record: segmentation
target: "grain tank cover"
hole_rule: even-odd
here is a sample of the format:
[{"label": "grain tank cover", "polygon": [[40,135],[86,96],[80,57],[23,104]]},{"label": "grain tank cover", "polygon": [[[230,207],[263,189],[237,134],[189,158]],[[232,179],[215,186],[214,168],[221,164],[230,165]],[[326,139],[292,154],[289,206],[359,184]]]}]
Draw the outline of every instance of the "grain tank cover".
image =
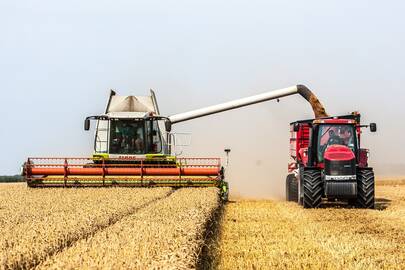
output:
[{"label": "grain tank cover", "polygon": [[152,96],[124,96],[112,95],[109,103],[107,107],[106,113],[125,112],[152,112],[157,113],[157,109],[153,101]]}]

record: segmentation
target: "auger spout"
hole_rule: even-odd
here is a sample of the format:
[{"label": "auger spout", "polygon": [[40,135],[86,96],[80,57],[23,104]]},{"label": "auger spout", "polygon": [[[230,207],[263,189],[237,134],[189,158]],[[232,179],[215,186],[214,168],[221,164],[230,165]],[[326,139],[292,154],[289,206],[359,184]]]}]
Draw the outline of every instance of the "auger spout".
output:
[{"label": "auger spout", "polygon": [[227,102],[203,108],[191,111],[170,116],[169,118],[172,123],[177,123],[201,117],[238,108],[275,99],[276,99],[296,94],[300,95],[310,103],[316,118],[329,117],[325,109],[319,100],[313,92],[309,90],[306,86],[302,85],[297,85],[291,87],[285,88],[264,93]]}]

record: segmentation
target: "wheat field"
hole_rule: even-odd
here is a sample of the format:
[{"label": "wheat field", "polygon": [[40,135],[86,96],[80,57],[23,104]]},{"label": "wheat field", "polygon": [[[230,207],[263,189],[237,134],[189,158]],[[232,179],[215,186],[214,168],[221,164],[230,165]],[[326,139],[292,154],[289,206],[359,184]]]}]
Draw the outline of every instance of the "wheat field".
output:
[{"label": "wheat field", "polygon": [[331,203],[320,209],[303,209],[295,203],[271,200],[254,200],[234,199],[222,207],[216,188],[133,188],[31,189],[22,184],[0,184],[0,269],[204,269],[404,269],[405,261],[405,181],[384,181],[376,186],[377,210],[352,209],[343,204]]},{"label": "wheat field", "polygon": [[150,188],[62,189],[31,189],[22,184],[1,184],[0,192],[0,269],[68,269],[91,268],[101,269],[134,268],[140,269],[157,268],[168,265],[176,269],[195,268],[203,236],[204,228],[212,213],[219,205],[217,188],[191,189]]},{"label": "wheat field", "polygon": [[379,183],[376,188],[376,196],[377,210],[368,210],[348,208],[339,204],[330,204],[320,209],[304,209],[292,202],[243,200],[237,200],[230,203],[226,207],[222,221],[218,242],[212,247],[211,256],[215,258],[210,268],[229,269],[405,269],[405,181],[392,181]]}]

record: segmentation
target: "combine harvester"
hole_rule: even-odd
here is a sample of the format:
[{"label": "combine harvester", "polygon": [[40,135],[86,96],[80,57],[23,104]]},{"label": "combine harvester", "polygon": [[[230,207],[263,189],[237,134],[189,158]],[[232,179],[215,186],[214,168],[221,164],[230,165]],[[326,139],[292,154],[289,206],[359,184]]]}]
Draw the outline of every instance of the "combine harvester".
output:
[{"label": "combine harvester", "polygon": [[[309,144],[308,136],[311,127],[318,131],[320,127],[333,125],[333,130],[340,130],[341,126],[351,126],[359,133],[359,115],[354,116],[358,122],[351,119],[346,120],[330,118],[316,96],[306,86],[298,85],[195,110],[167,117],[160,114],[155,95],[152,90],[150,96],[119,96],[112,90],[104,114],[85,118],[84,130],[90,130],[90,120],[96,120],[94,155],[90,158],[28,158],[23,167],[23,175],[29,187],[95,187],[114,186],[151,187],[155,186],[184,187],[207,187],[214,186],[219,188],[222,200],[227,200],[229,192],[228,184],[225,180],[224,171],[219,158],[185,158],[176,156],[176,134],[171,133],[172,125],[181,122],[209,115],[291,95],[299,94],[311,104],[316,119],[320,120],[293,123],[295,148],[295,165],[290,165],[290,174],[287,179],[287,198],[303,203],[305,207],[319,207],[318,201],[302,199],[308,197],[308,192],[318,191],[318,178],[311,170],[311,175],[315,180],[316,188],[313,188],[313,178],[310,187],[302,182],[308,181],[305,171],[311,169],[321,173],[323,184],[339,181],[347,181],[345,177],[338,178],[322,173],[324,163],[313,161],[320,155],[314,155],[316,148],[312,147],[307,159],[301,158]],[[350,166],[358,167],[366,165],[356,161],[364,159],[364,150],[359,151],[361,157],[357,154],[358,144],[357,139],[354,147],[345,153],[344,146],[330,146],[327,150],[323,149],[328,160],[340,160],[327,168],[326,172],[332,171],[333,175],[350,171],[350,178],[354,174],[347,167],[347,162],[340,163],[341,157],[346,161],[350,153],[356,153],[355,160],[350,160]],[[323,192],[333,190],[334,195],[346,192],[345,186],[335,185],[326,185],[322,189],[322,195],[328,194]],[[354,184],[353,188],[357,179],[349,178]],[[310,194],[311,199],[316,196]]]}]

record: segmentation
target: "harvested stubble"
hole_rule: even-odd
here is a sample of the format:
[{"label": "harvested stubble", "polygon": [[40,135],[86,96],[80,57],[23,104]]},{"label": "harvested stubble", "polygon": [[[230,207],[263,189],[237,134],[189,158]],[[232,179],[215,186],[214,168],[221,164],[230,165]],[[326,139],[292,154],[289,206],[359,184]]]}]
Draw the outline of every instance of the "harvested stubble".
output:
[{"label": "harvested stubble", "polygon": [[270,201],[237,201],[226,206],[221,228],[220,239],[216,250],[212,250],[212,256],[217,257],[216,266],[220,269],[368,269],[404,269],[405,261],[405,185],[396,184],[392,185],[377,186],[377,210],[350,209],[335,205],[331,205],[322,209],[303,209],[294,203]]},{"label": "harvested stubble", "polygon": [[167,188],[145,189],[127,189],[123,188],[95,189],[29,189],[23,184],[0,185],[0,269],[30,268],[35,266],[53,254],[71,245],[76,241],[90,236],[99,230],[109,226],[126,216],[132,214],[149,203],[168,195],[172,189]]},{"label": "harvested stubble", "polygon": [[114,269],[194,269],[204,240],[204,228],[215,210],[219,207],[218,192],[216,188],[186,188],[176,191],[171,195],[144,208],[135,214],[126,217],[115,224],[85,240],[79,241],[72,246],[41,264],[38,269],[75,269],[79,268]]}]

